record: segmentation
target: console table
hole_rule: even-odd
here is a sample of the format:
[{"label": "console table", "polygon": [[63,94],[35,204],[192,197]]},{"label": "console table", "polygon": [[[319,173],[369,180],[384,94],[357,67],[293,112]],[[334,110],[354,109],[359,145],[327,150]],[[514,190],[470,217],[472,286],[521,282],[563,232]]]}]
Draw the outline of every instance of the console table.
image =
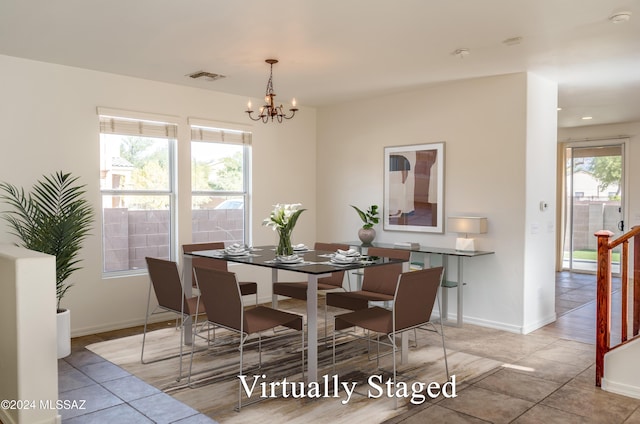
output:
[{"label": "console table", "polygon": [[[461,251],[453,249],[427,246],[421,245],[418,247],[400,247],[392,243],[381,243],[375,242],[370,245],[365,246],[358,242],[351,241],[345,243],[358,248],[375,247],[402,249],[409,250],[416,253],[440,255],[443,259],[444,273],[442,287],[447,289],[452,288],[457,288],[457,313],[456,326],[461,327],[463,324],[463,286],[465,285],[463,277],[463,267],[464,259],[493,254],[493,251]],[[441,315],[444,323],[448,322],[448,290],[442,290],[442,308]],[[450,281],[447,277],[447,270],[453,257],[457,263],[457,281]]]}]

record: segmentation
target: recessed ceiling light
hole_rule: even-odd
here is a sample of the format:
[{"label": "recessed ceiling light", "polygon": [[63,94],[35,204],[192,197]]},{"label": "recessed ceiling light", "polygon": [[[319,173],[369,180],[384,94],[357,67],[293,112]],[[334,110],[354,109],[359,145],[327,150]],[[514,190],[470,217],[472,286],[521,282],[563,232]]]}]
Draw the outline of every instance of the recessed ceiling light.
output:
[{"label": "recessed ceiling light", "polygon": [[451,54],[460,57],[458,58],[463,58],[469,55],[470,54],[470,50],[466,48],[461,48],[454,50]]},{"label": "recessed ceiling light", "polygon": [[557,111],[561,111],[562,109],[562,107],[557,107]]},{"label": "recessed ceiling light", "polygon": [[629,21],[631,16],[631,12],[625,11],[621,11],[623,12],[617,12],[611,15],[610,15],[608,19],[613,23],[623,23]]},{"label": "recessed ceiling light", "polygon": [[591,116],[584,116],[580,119],[585,120],[590,120],[594,118]]}]

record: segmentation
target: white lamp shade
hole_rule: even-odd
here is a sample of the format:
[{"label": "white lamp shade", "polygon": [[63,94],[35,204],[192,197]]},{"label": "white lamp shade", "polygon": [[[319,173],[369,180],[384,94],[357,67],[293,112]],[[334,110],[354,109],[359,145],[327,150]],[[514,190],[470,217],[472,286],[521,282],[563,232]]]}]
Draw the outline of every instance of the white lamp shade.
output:
[{"label": "white lamp shade", "polygon": [[487,222],[487,218],[483,217],[448,217],[448,224],[447,222],[448,231],[451,232],[469,234],[480,234],[487,233],[488,224]]}]

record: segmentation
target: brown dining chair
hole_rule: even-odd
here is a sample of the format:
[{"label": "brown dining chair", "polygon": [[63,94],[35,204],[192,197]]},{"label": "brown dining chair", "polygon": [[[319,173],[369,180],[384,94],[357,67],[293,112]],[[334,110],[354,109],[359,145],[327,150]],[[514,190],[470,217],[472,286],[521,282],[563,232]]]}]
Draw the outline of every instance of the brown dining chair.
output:
[{"label": "brown dining chair", "polygon": [[[227,261],[220,259],[209,258],[194,256],[192,258],[192,271],[197,267],[207,269],[213,269],[217,270],[228,271]],[[225,248],[224,242],[209,242],[205,243],[187,244],[182,245],[183,253],[190,253],[198,251],[211,250],[219,250]],[[242,296],[255,295],[255,304],[258,305],[257,282],[239,282]],[[192,272],[192,283],[195,288],[197,285],[196,276],[195,272]]]},{"label": "brown dining chair", "polygon": [[[334,317],[334,330],[332,348],[333,366],[335,371],[335,356],[336,334],[347,335],[360,338],[366,338],[350,332],[342,331],[352,327],[359,327],[377,334],[375,341],[379,344],[383,344],[392,347],[393,365],[393,387],[396,387],[397,368],[396,363],[396,353],[398,349],[395,342],[397,335],[406,331],[422,329],[438,332],[436,326],[429,320],[435,303],[438,303],[438,312],[441,316],[441,309],[438,294],[438,290],[442,282],[443,268],[437,267],[402,273],[397,280],[391,310],[376,306],[339,315]],[[440,335],[442,340],[446,377],[449,378],[448,362],[443,330],[442,319],[440,319]],[[380,341],[380,334],[387,335],[388,342]],[[379,367],[379,351],[377,357],[377,366]],[[395,406],[397,409],[397,397],[395,397]],[[366,340],[372,340],[368,336]]]},{"label": "brown dining chair", "polygon": [[[143,333],[141,356],[141,363],[146,364],[172,358],[179,356],[180,360],[178,382],[182,377],[182,364],[184,329],[186,325],[192,325],[194,317],[199,313],[206,313],[205,309],[203,305],[199,305],[199,296],[187,298],[185,295],[176,262],[150,257],[145,257],[150,279],[147,308]],[[180,331],[180,347],[179,354],[160,358],[149,361],[145,361],[144,354],[148,320],[153,315],[162,312],[171,312],[178,315],[178,320]],[[158,304],[150,314],[151,294],[153,288]]]},{"label": "brown dining chair", "polygon": [[[195,268],[201,292],[201,299],[206,311],[207,322],[212,325],[226,329],[240,334],[239,349],[239,356],[240,370],[238,375],[243,375],[243,355],[247,340],[251,334],[258,334],[258,345],[259,367],[262,365],[261,332],[281,326],[300,331],[301,335],[302,375],[304,380],[304,345],[303,316],[263,306],[256,306],[245,309],[242,304],[240,287],[234,273],[206,268]],[[242,384],[239,380],[237,411],[242,408]],[[193,344],[189,369],[189,383],[191,386],[191,379],[194,349]],[[281,336],[287,336],[284,332]],[[244,405],[250,404],[255,402],[250,402]]]},{"label": "brown dining chair", "polygon": [[[403,263],[395,263],[382,266],[366,268],[365,267],[361,290],[345,292],[328,292],[326,298],[326,305],[354,311],[368,308],[371,301],[389,301],[393,300],[398,277],[402,272]],[[398,249],[369,247],[367,253],[368,256],[386,257],[408,261],[412,252],[404,249]]]}]

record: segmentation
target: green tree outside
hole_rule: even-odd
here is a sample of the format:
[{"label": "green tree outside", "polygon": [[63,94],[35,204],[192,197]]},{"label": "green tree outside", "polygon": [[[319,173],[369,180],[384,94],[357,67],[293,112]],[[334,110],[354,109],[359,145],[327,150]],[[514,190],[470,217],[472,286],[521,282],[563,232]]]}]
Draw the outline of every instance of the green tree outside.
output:
[{"label": "green tree outside", "polygon": [[588,167],[588,171],[597,179],[599,183],[598,188],[600,192],[604,192],[609,186],[617,184],[617,190],[615,196],[619,196],[621,187],[620,183],[622,174],[621,156],[601,156],[597,157],[594,157]]}]

